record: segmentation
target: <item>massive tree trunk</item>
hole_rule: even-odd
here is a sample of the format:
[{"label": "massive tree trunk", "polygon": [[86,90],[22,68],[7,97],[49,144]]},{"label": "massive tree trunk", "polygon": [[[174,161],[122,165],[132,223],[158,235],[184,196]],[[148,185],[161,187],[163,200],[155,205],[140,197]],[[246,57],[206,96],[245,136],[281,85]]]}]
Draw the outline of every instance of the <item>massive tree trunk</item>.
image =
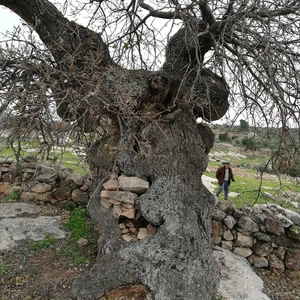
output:
[{"label": "massive tree trunk", "polygon": [[[207,155],[213,144],[214,136],[206,126],[196,124],[196,117],[212,120],[222,117],[228,108],[228,93],[227,86],[223,79],[207,70],[199,72],[198,63],[210,48],[212,42],[208,35],[202,35],[197,43],[188,39],[189,35],[186,29],[182,29],[171,39],[166,52],[166,62],[161,71],[127,70],[113,63],[101,36],[66,19],[49,2],[41,0],[20,1],[0,0],[0,4],[7,6],[33,26],[55,59],[53,94],[57,97],[57,107],[59,115],[66,120],[77,119],[87,132],[94,130],[101,124],[105,136],[89,146],[87,155],[94,178],[95,191],[88,207],[99,230],[100,242],[97,263],[88,273],[79,277],[73,284],[73,292],[77,299],[100,299],[112,290],[123,286],[119,295],[132,300],[133,286],[145,287],[135,299],[148,299],[145,290],[156,300],[178,299],[185,300],[211,299],[219,279],[219,273],[210,248],[210,229],[214,198],[201,183],[201,176],[207,165]],[[137,215],[159,228],[156,234],[135,243],[122,241],[117,219],[100,205],[99,196],[103,182],[113,172],[148,179],[151,188],[137,200]]]}]

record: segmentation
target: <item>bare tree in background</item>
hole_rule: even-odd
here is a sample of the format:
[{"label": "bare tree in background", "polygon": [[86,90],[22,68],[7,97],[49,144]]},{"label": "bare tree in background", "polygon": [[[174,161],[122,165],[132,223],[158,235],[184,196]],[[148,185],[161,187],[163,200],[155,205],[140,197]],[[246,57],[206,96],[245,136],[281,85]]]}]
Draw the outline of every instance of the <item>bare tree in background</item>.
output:
[{"label": "bare tree in background", "polygon": [[[77,299],[100,299],[109,291],[121,286],[145,285],[153,299],[211,299],[219,280],[219,273],[210,248],[210,225],[214,199],[201,183],[201,176],[207,165],[207,155],[213,144],[214,136],[207,127],[196,123],[198,117],[210,122],[219,119],[227,112],[230,103],[241,112],[245,111],[268,126],[277,125],[282,131],[282,148],[293,150],[299,142],[299,136],[292,140],[288,127],[299,127],[299,45],[300,9],[298,1],[277,0],[274,4],[270,1],[136,1],[82,1],[75,4],[65,0],[62,11],[72,5],[74,17],[85,12],[89,20],[87,28],[66,18],[53,4],[45,0],[0,0],[0,4],[5,6],[17,14],[38,34],[44,45],[44,49],[36,46],[31,36],[24,38],[27,49],[16,48],[15,44],[1,44],[1,110],[21,111],[15,115],[43,124],[52,117],[53,103],[60,118],[77,126],[83,136],[88,137],[87,154],[90,167],[94,177],[95,195],[89,204],[90,213],[99,226],[101,242],[97,264],[73,284],[73,292]],[[152,183],[149,191],[139,198],[138,215],[159,228],[156,234],[137,243],[121,241],[117,221],[99,205],[99,193],[103,182],[113,172],[146,178]],[[164,21],[167,27],[160,28],[159,20]]]}]

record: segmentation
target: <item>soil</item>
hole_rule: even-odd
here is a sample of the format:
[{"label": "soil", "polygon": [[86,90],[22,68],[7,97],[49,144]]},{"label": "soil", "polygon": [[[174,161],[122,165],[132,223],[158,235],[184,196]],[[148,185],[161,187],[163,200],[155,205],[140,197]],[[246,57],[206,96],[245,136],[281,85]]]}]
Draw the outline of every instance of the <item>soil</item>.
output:
[{"label": "soil", "polygon": [[[30,250],[30,242],[25,242],[19,243],[17,247],[11,250],[3,252],[0,258],[0,300],[9,300],[13,299],[22,300],[68,300],[73,299],[71,292],[71,287],[72,283],[76,277],[90,268],[95,262],[97,251],[94,242],[83,246],[78,245],[81,249],[80,258],[85,257],[85,263],[79,263],[79,258],[77,254],[63,253],[63,250],[68,248],[70,244],[67,239],[57,240],[48,247],[36,250]],[[66,221],[71,214],[64,209],[58,209],[52,206],[44,206],[42,215],[56,215],[60,214],[62,217],[62,223]],[[3,267],[2,273],[1,266]]]},{"label": "soil", "polygon": [[[24,242],[12,250],[3,252],[0,258],[0,300],[73,300],[71,292],[71,286],[75,278],[82,273],[86,271],[95,263],[97,251],[94,242],[81,247],[82,253],[86,260],[84,263],[77,264],[75,256],[65,254],[61,253],[61,249],[65,249],[68,245],[67,239],[56,241],[47,248],[36,250],[30,250],[29,242]],[[265,287],[264,292],[273,300],[291,300],[300,299],[300,272],[293,273],[293,277],[286,274],[276,276],[266,269],[261,269],[255,268],[256,273],[263,279]],[[70,214],[68,211],[51,206],[45,206],[43,209],[43,215],[54,215],[61,214],[63,223],[67,220]],[[1,266],[5,267],[1,273]],[[96,232],[94,238],[97,239]]]},{"label": "soil", "polygon": [[300,271],[289,272],[287,271],[280,275],[276,275],[271,272],[265,268],[254,268],[254,270],[260,277],[264,282],[264,291],[270,299],[275,300],[291,300],[300,299]]}]

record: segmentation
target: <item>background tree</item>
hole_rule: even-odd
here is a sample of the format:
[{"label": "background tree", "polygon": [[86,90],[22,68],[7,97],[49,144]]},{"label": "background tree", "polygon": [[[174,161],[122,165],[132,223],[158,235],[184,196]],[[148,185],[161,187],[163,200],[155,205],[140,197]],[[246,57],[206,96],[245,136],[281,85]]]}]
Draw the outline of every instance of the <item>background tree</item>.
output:
[{"label": "background tree", "polygon": [[[152,1],[151,5],[145,1],[83,1],[72,7],[74,16],[86,11],[89,18],[88,28],[68,20],[63,14],[70,2],[66,1],[60,12],[51,2],[44,0],[0,0],[0,4],[18,14],[39,36],[44,46],[39,48],[31,35],[21,39],[21,33],[12,35],[12,40],[22,40],[19,48],[13,43],[1,44],[1,110],[21,111],[19,116],[28,116],[27,120],[37,120],[44,125],[55,109],[59,117],[80,129],[81,136],[87,138],[87,157],[94,179],[95,192],[89,206],[92,217],[98,222],[101,240],[97,264],[89,272],[74,283],[73,290],[78,299],[98,299],[110,290],[121,286],[143,284],[154,299],[211,299],[220,277],[210,249],[210,225],[214,198],[201,184],[201,176],[207,165],[207,154],[213,143],[214,136],[206,126],[196,124],[196,118],[212,121],[221,118],[229,108],[229,102],[242,113],[246,110],[250,116],[256,114],[255,120],[263,120],[266,126],[279,126],[282,130],[281,148],[293,150],[299,141],[289,135],[289,126],[299,127],[299,81],[298,62],[299,2],[284,0],[274,1],[181,1],[173,0],[166,2]],[[138,215],[159,228],[158,233],[137,243],[121,242],[117,221],[100,206],[98,197],[103,181],[113,172],[146,178],[152,183],[149,191],[139,198]],[[160,31],[157,19],[165,21]]]},{"label": "background tree", "polygon": [[244,120],[240,120],[240,130],[243,131],[249,131],[249,123],[248,122]]}]

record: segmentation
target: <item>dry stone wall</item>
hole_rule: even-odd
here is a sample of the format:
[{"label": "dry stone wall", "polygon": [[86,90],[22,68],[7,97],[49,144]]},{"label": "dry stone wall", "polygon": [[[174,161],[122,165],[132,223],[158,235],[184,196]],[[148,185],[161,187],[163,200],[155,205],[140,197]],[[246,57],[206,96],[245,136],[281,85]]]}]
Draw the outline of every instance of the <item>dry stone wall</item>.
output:
[{"label": "dry stone wall", "polygon": [[18,194],[22,200],[33,202],[38,204],[51,203],[53,204],[58,203],[88,204],[89,196],[88,192],[92,184],[90,175],[81,176],[72,170],[61,167],[47,165],[39,163],[37,159],[33,157],[25,157],[18,166],[15,161],[8,159],[0,158],[0,193],[9,196],[14,194]]},{"label": "dry stone wall", "polygon": [[[216,245],[220,246],[244,257],[253,265],[260,268],[269,268],[274,274],[281,274],[286,271],[300,277],[300,215],[294,212],[276,205],[256,205],[252,208],[246,207],[238,209],[230,202],[217,202],[212,221],[212,247]],[[26,157],[20,163],[19,170],[15,161],[7,159],[0,158],[0,194],[9,195],[17,192],[22,200],[35,202],[39,204],[50,203],[54,204],[65,203],[71,203],[75,205],[88,203],[90,195],[92,183],[89,175],[82,176],[69,169],[40,164],[34,157]],[[136,242],[148,236],[157,232],[157,228],[139,216],[138,201],[139,197],[149,189],[149,182],[143,179],[135,177],[128,177],[124,175],[112,174],[110,178],[104,183],[100,198],[101,205],[111,213],[112,213],[119,225],[121,234],[124,240],[130,242]]]},{"label": "dry stone wall", "polygon": [[292,211],[273,204],[268,204],[256,205],[252,208],[246,207],[237,210],[231,202],[218,202],[213,215],[212,226],[212,238],[213,246],[218,245],[244,257],[254,266],[260,268],[268,268],[274,273],[279,275],[286,271],[296,276],[300,276],[300,215]]}]

